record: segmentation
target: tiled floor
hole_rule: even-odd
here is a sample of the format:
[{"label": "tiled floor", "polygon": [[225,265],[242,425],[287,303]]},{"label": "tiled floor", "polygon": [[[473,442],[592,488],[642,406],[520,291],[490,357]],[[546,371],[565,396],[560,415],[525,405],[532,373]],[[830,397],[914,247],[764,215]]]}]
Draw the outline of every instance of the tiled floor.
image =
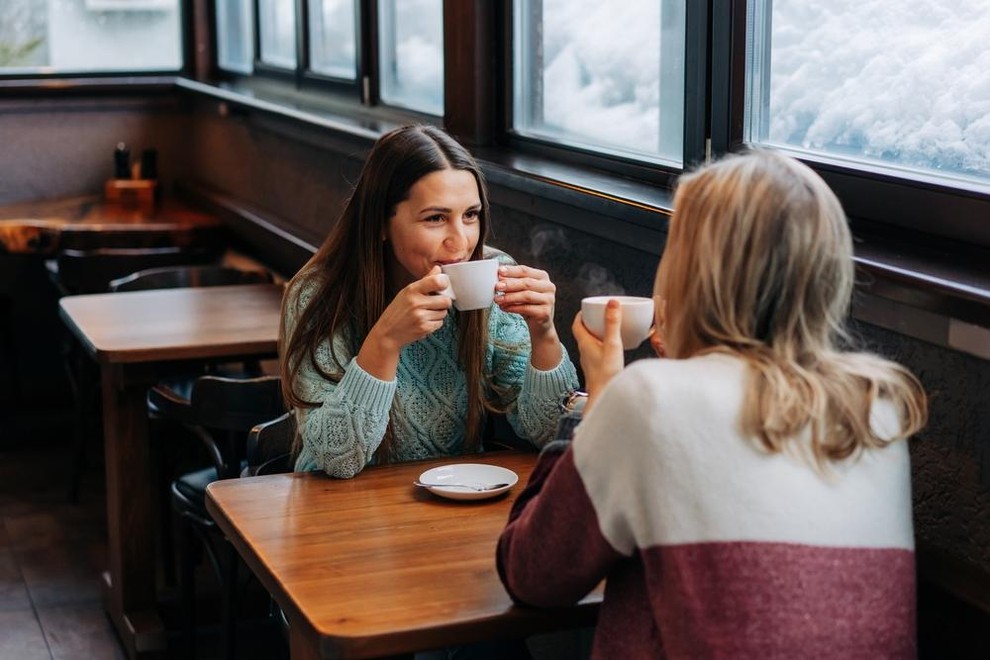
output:
[{"label": "tiled floor", "polygon": [[0,658],[34,659],[125,658],[101,606],[98,576],[104,565],[106,551],[105,504],[100,480],[87,478],[78,505],[67,501],[67,463],[64,445],[41,441],[35,446],[22,437],[5,441],[0,452]]},{"label": "tiled floor", "polygon": [[[0,432],[0,660],[40,660],[117,659],[126,657],[102,607],[98,577],[106,562],[106,527],[104,485],[99,455],[90,459],[78,504],[70,504],[67,497],[68,449],[60,434],[30,429],[31,421],[17,420],[13,426],[5,424]],[[237,656],[243,658],[277,658],[285,652],[274,625],[257,625],[257,618],[238,629],[245,638]],[[175,589],[160,587],[161,613],[169,630],[169,657],[182,658],[188,656],[177,632],[178,622]],[[200,590],[207,592],[197,607],[207,623],[216,622],[215,585],[204,561]],[[205,625],[197,638],[197,658],[218,658],[216,625]],[[259,588],[255,582],[247,592],[248,612],[257,610]]]}]

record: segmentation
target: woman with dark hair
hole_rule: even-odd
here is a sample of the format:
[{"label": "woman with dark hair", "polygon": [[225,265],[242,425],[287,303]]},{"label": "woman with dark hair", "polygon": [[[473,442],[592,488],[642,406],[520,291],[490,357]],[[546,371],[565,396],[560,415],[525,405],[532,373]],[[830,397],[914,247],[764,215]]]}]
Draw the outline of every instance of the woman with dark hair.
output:
[{"label": "woman with dark hair", "polygon": [[452,310],[450,298],[440,294],[449,284],[441,265],[484,258],[491,215],[483,175],[471,155],[445,132],[430,126],[406,126],[380,137],[372,150],[343,213],[316,254],[289,283],[283,303],[280,343],[282,383],[286,401],[298,411],[297,471],[321,470],[334,477],[351,478],[368,465],[477,451],[487,411],[505,412],[515,432],[540,447],[553,435],[560,399],[577,385],[576,371],[560,342],[553,322],[555,287],[545,272],[516,263],[502,253],[488,253],[500,260],[496,299],[489,309],[463,312]]}]

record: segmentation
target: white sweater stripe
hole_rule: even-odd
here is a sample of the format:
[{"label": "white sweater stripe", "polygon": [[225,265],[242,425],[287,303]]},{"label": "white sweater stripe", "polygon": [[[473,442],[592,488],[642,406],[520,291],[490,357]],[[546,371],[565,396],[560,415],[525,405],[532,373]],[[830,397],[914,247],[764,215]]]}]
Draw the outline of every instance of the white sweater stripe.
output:
[{"label": "white sweater stripe", "polygon": [[[787,454],[768,455],[739,433],[738,422],[745,384],[745,366],[740,360],[720,354],[686,360],[644,360],[631,365],[607,387],[600,400],[576,430],[574,445],[575,463],[588,491],[606,539],[623,554],[654,546],[725,541],[765,541],[837,547],[913,548],[908,448],[902,441],[834,467],[829,475],[820,475],[806,460]],[[898,426],[892,406],[881,401],[873,410],[875,428],[892,429]],[[808,446],[806,437],[795,442],[795,447]]]}]

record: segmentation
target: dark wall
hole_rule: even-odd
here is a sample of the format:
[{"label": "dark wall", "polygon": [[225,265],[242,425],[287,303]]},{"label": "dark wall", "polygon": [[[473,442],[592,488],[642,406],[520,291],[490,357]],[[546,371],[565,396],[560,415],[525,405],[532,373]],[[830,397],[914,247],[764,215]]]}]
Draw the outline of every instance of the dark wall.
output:
[{"label": "dark wall", "polygon": [[102,192],[104,181],[113,175],[113,152],[117,142],[126,142],[135,161],[143,148],[156,148],[159,152],[159,170],[161,179],[167,183],[184,170],[190,141],[188,110],[172,95],[157,97],[118,97],[97,99],[74,97],[48,97],[39,99],[3,100],[0,106],[0,205],[33,200],[96,194]]}]

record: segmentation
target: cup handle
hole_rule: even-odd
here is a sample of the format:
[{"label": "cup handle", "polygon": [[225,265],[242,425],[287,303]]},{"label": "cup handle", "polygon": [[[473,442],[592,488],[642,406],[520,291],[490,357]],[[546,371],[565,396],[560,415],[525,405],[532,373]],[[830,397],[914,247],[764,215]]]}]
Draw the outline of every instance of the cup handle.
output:
[{"label": "cup handle", "polygon": [[444,273],[443,274],[446,278],[448,283],[446,288],[440,291],[439,294],[449,298],[452,300],[456,300],[456,296],[453,289],[449,276]]}]

